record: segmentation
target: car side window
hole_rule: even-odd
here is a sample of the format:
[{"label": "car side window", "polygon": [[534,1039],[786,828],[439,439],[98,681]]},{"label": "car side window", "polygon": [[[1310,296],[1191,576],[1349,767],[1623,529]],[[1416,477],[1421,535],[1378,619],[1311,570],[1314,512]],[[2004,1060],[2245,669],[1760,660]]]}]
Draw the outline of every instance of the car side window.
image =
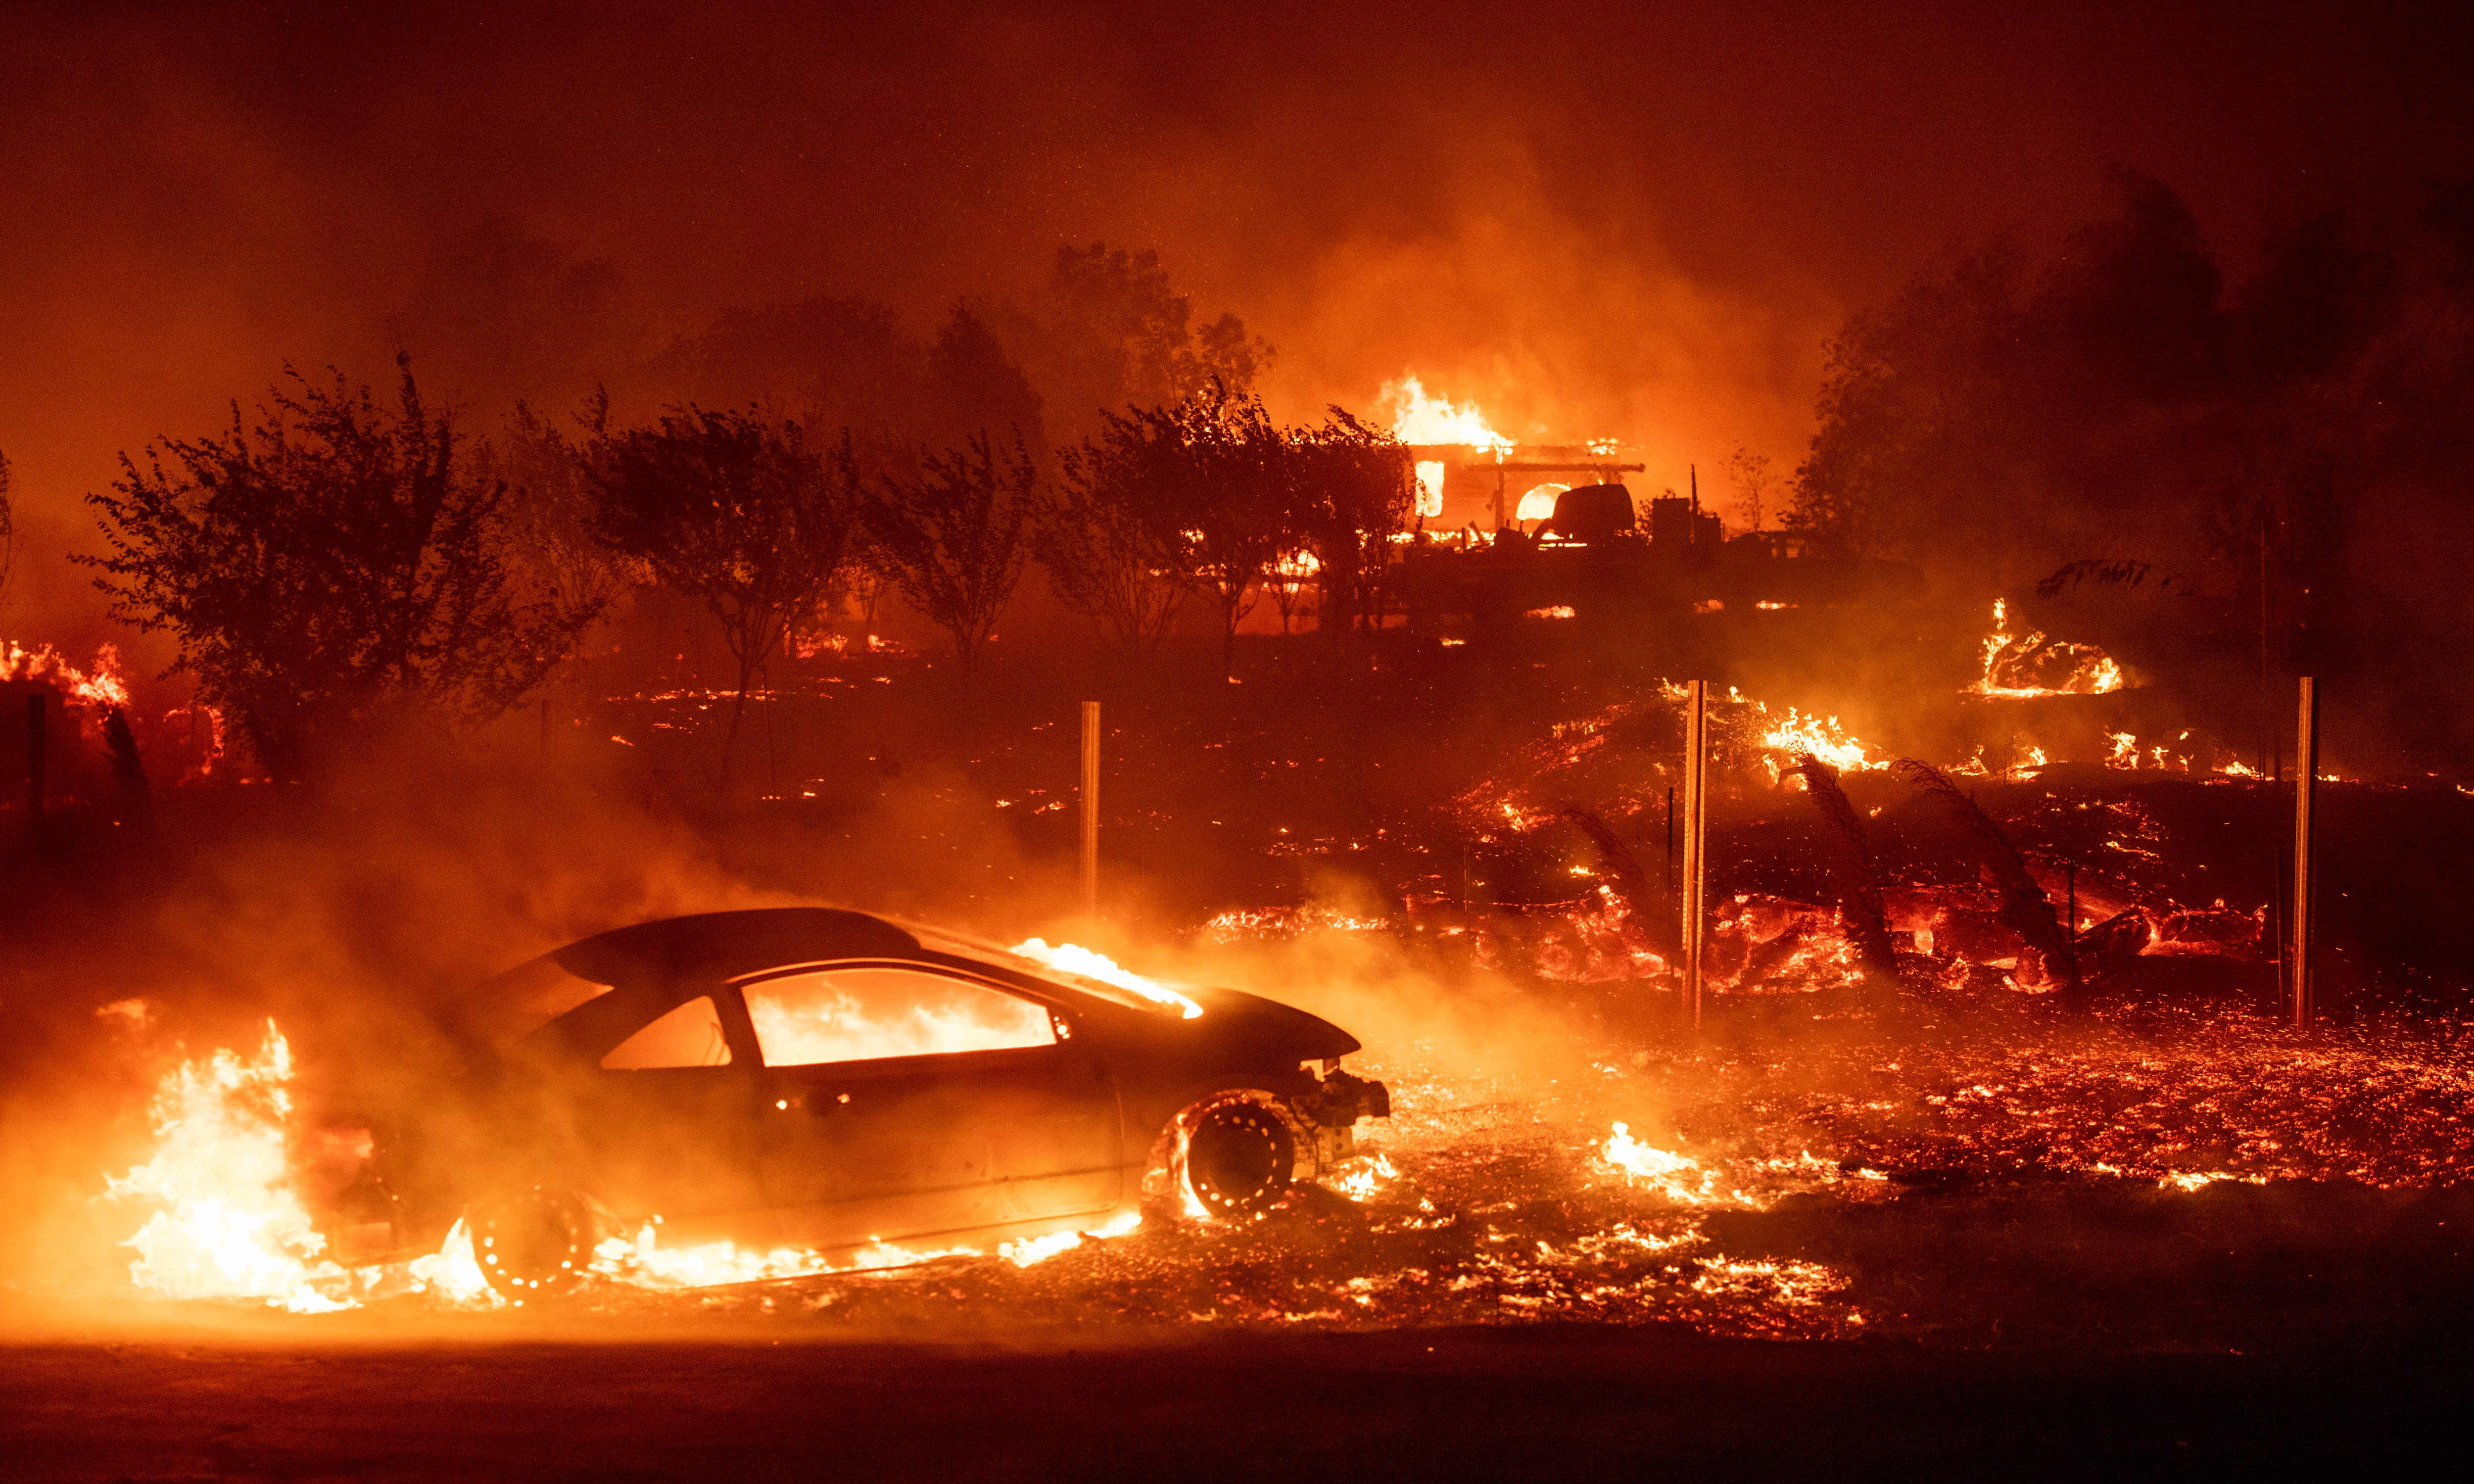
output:
[{"label": "car side window", "polygon": [[1053,1045],[1057,1040],[1050,1012],[1038,1003],[971,981],[900,967],[854,967],[807,971],[746,984],[742,988],[764,1060],[770,1067]]},{"label": "car side window", "polygon": [[615,1070],[635,1070],[729,1065],[731,1056],[716,1003],[711,996],[697,996],[660,1016],[634,1033],[601,1058],[600,1067]]}]

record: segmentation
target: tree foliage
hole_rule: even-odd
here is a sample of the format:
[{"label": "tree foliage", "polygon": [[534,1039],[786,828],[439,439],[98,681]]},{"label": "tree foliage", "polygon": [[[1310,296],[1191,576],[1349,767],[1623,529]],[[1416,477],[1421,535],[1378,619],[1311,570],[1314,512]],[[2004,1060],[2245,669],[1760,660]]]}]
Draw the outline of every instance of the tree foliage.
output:
[{"label": "tree foliage", "polygon": [[252,426],[234,404],[229,435],[158,442],[140,463],[124,454],[110,491],[90,496],[109,554],[85,557],[119,619],[177,638],[174,671],[193,675],[202,697],[233,718],[268,768],[281,778],[302,778],[378,725],[415,718],[473,725],[503,712],[562,658],[594,605],[519,594],[504,552],[507,485],[469,470],[449,417],[424,404],[406,357],[400,357],[398,397],[386,406],[338,374],[327,387],[288,373]]},{"label": "tree foliage", "polygon": [[1061,598],[1134,649],[1156,645],[1184,596],[1207,593],[1220,610],[1224,667],[1232,659],[1235,630],[1263,590],[1273,590],[1287,620],[1308,570],[1321,595],[1322,627],[1346,629],[1367,605],[1415,499],[1413,466],[1403,446],[1337,407],[1320,426],[1285,427],[1273,421],[1258,399],[1217,383],[1174,404],[1104,414],[1100,432],[1060,454],[1063,477],[1040,532],[1040,553]]},{"label": "tree foliage", "polygon": [[610,445],[608,394],[595,393],[577,419],[578,434],[571,436],[526,402],[519,401],[500,436],[477,444],[474,461],[486,475],[503,480],[508,486],[506,543],[516,578],[525,590],[569,606],[605,611],[649,575],[643,565],[615,551],[595,535],[600,493],[593,468]]},{"label": "tree foliage", "polygon": [[1049,573],[1051,586],[1066,608],[1096,620],[1112,639],[1136,654],[1153,649],[1166,635],[1183,600],[1197,590],[1190,539],[1181,518],[1193,473],[1167,421],[1133,412],[1103,414],[1100,432],[1059,452],[1059,477],[1034,531],[1034,549]]},{"label": "tree foliage", "polygon": [[1106,408],[1168,406],[1205,394],[1214,383],[1242,398],[1272,360],[1273,349],[1230,313],[1199,325],[1192,300],[1175,287],[1156,252],[1093,245],[1059,247],[1046,289],[1026,311],[1013,317],[1007,339],[1019,342],[1062,432],[1092,431]]},{"label": "tree foliage", "polygon": [[[1986,245],[1918,280],[1890,304],[1855,314],[1830,348],[1816,435],[1796,481],[1790,524],[1873,549],[2010,584],[2110,549],[2189,572],[2257,548],[2264,502],[2291,508],[2334,466],[2353,476],[2393,462],[2400,449],[2371,447],[2398,407],[2444,404],[2443,386],[2373,392],[2368,381],[2393,367],[2396,286],[2412,275],[2405,260],[2352,247],[2333,218],[2318,218],[2269,246],[2267,269],[2232,290],[2183,202],[2160,182],[2117,171],[2117,209],[2041,253],[2013,240]],[[2457,305],[2413,331],[2414,352],[2462,363],[2465,281],[2424,270],[2421,281]]]},{"label": "tree foliage", "polygon": [[740,411],[710,411],[690,407],[663,416],[652,426],[613,435],[591,462],[597,494],[594,527],[600,541],[649,570],[659,581],[703,603],[718,622],[739,668],[730,737],[734,740],[752,679],[781,645],[788,626],[818,607],[845,562],[855,503],[838,461],[830,464],[811,450],[800,425]]},{"label": "tree foliage", "polygon": [[964,666],[975,665],[1020,576],[1030,550],[1030,525],[1041,489],[1038,474],[1018,431],[1011,448],[1001,452],[982,431],[940,454],[921,453],[914,473],[879,474],[862,508],[869,537],[893,580],[910,603],[950,634]]},{"label": "tree foliage", "polygon": [[1405,529],[1416,501],[1414,464],[1408,450],[1388,432],[1371,426],[1336,405],[1322,425],[1298,430],[1291,436],[1292,455],[1298,467],[1292,483],[1300,498],[1291,525],[1298,538],[1317,558],[1322,629],[1338,633],[1374,619],[1381,583],[1397,548],[1393,538]]}]

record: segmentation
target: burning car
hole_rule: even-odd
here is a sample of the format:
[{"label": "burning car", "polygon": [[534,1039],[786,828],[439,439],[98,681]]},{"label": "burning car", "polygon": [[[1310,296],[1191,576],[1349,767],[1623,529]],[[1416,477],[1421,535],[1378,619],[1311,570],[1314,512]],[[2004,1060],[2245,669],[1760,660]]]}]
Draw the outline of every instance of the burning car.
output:
[{"label": "burning car", "polygon": [[369,1176],[348,1193],[344,1246],[430,1247],[459,1215],[468,1221],[488,1282],[510,1297],[549,1297],[575,1284],[599,1240],[657,1220],[665,1241],[726,1240],[836,1253],[881,1241],[944,1249],[1097,1229],[1149,1202],[1176,1201],[1190,1213],[1229,1220],[1261,1216],[1291,1187],[1350,1155],[1357,1121],[1389,1114],[1387,1090],[1339,1068],[1360,1042],[1317,1016],[1240,991],[1153,985],[1080,950],[1018,952],[842,910],[781,909],[683,916],[605,932],[496,978],[472,1002],[459,1037],[468,1063],[462,1096],[384,1125]]}]

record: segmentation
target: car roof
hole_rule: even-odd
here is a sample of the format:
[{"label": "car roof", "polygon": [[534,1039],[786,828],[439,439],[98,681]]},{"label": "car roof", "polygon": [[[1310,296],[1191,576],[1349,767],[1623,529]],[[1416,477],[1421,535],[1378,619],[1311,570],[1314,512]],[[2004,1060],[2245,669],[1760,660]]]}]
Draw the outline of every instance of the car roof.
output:
[{"label": "car roof", "polygon": [[775,908],[692,914],[618,928],[572,943],[546,956],[569,973],[596,984],[613,985],[650,978],[665,979],[692,970],[725,979],[788,963],[860,957],[918,955],[922,944],[904,929],[865,913],[826,908]]}]

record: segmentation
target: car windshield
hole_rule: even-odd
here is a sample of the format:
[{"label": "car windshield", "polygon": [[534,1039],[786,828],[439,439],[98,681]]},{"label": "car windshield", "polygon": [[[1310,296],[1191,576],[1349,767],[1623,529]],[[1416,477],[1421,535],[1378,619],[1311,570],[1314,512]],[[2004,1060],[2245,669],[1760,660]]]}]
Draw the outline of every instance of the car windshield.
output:
[{"label": "car windshield", "polygon": [[1052,946],[1035,937],[1010,949],[945,930],[901,923],[929,950],[980,961],[1062,982],[1100,998],[1129,1008],[1191,1019],[1203,1013],[1201,1006],[1177,989],[1126,971],[1104,957],[1070,943]]}]

